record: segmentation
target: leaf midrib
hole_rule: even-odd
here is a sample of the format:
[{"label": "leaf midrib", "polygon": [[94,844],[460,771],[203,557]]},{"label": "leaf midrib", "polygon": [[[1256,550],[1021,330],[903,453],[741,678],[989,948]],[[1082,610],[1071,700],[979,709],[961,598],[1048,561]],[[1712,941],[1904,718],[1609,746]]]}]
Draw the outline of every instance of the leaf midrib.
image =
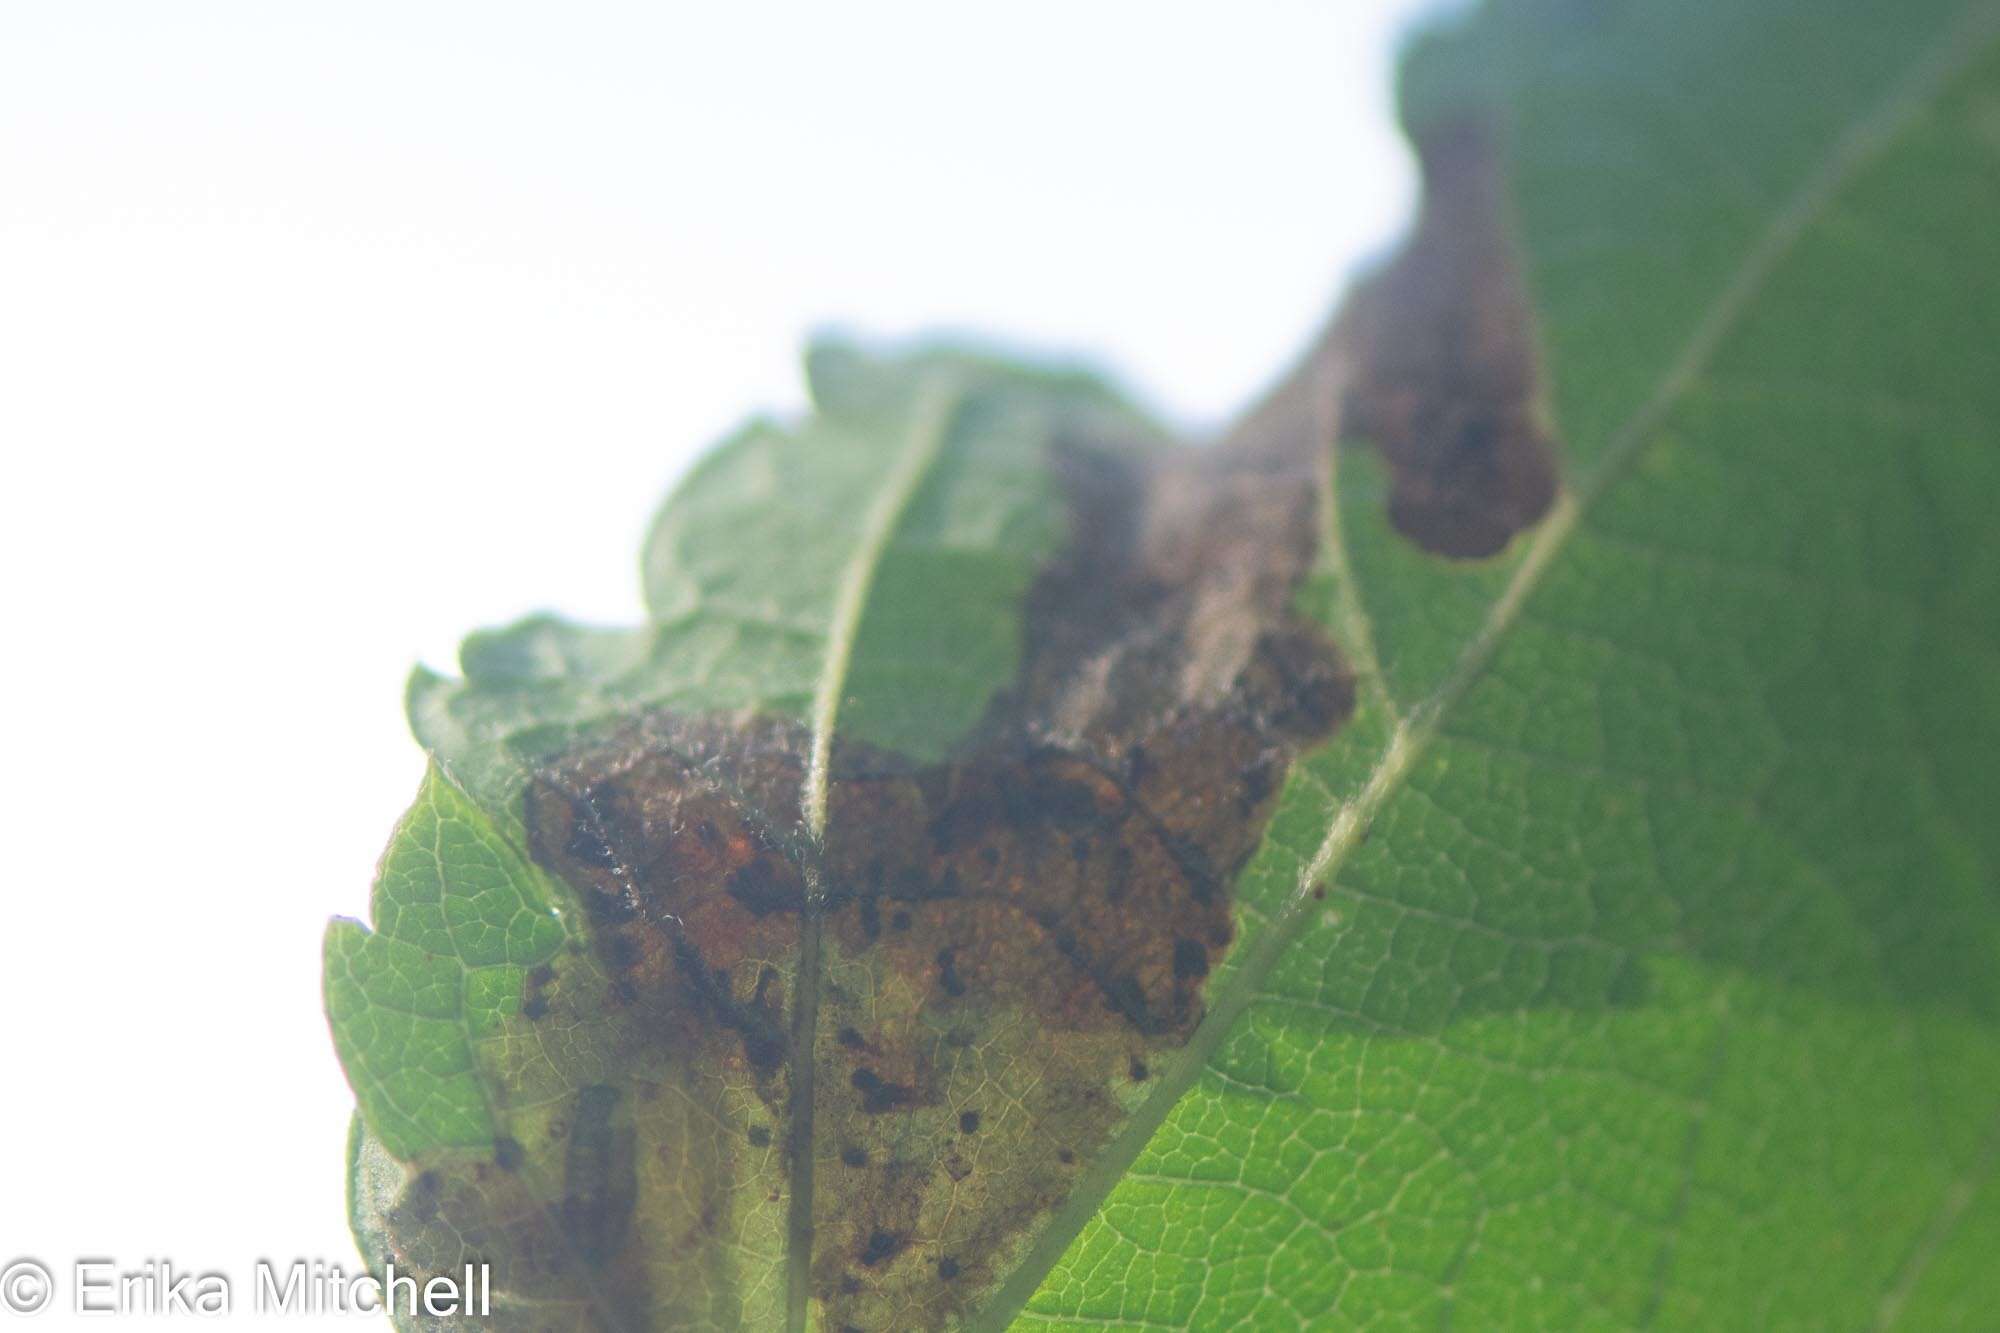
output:
[{"label": "leaf midrib", "polygon": [[904,443],[863,518],[857,544],[840,572],[826,630],[826,652],[815,687],[810,717],[810,752],[800,803],[809,848],[803,864],[807,902],[800,918],[800,949],[793,1007],[790,1114],[790,1161],[786,1259],[786,1324],[791,1333],[802,1333],[808,1323],[813,1232],[813,1122],[816,1042],[824,889],[819,867],[828,814],[831,748],[870,591],[901,520],[941,453],[964,393],[955,375],[937,374],[917,390]]},{"label": "leaf midrib", "polygon": [[[1853,121],[1770,222],[1708,307],[1647,398],[1609,438],[1595,465],[1562,493],[1535,533],[1509,581],[1441,685],[1392,724],[1390,737],[1360,794],[1342,805],[1284,903],[1215,990],[1209,1010],[1183,1050],[1104,1152],[1083,1172],[1068,1198],[971,1326],[998,1331],[1011,1323],[1203,1071],[1229,1031],[1249,1008],[1277,961],[1313,917],[1313,888],[1331,880],[1437,733],[1445,716],[1484,672],[1523,607],[1588,510],[1625,474],[1694,383],[1782,260],[1853,175],[1884,149],[1944,87],[2000,37],[2000,1],[1980,0],[1963,10],[1878,102]],[[1339,607],[1342,620],[1359,626],[1369,654],[1362,674],[1377,673],[1366,612],[1356,599]],[[1322,534],[1336,569],[1351,569],[1337,521]],[[1337,431],[1328,430],[1324,444],[1329,455],[1338,447]],[[1337,515],[1337,497],[1328,495],[1326,509]]]}]

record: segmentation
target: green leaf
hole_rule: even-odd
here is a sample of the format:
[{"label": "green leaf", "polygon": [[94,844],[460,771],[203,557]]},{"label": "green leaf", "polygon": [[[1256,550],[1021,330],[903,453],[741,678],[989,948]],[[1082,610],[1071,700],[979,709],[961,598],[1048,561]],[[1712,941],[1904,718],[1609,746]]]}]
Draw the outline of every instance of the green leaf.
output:
[{"label": "green leaf", "polygon": [[327,1010],[361,1113],[349,1160],[354,1231],[371,1260],[429,1272],[490,1261],[501,1327],[1886,1326],[1978,1326],[2000,1299],[2000,833],[1986,793],[2000,749],[2000,396],[1990,366],[2000,313],[2000,5],[1493,2],[1409,55],[1404,115],[1425,162],[1424,218],[1297,373],[1217,448],[1174,447],[1092,380],[945,350],[887,359],[832,345],[812,355],[813,417],[751,426],[698,467],[661,513],[646,549],[647,625],[590,631],[542,617],[467,641],[461,681],[419,673],[410,713],[436,767],[385,856],[370,929],[338,921],[327,936]]},{"label": "green leaf", "polygon": [[495,1133],[474,1052],[482,1039],[491,1037],[515,1010],[527,970],[552,960],[567,936],[552,908],[557,896],[544,877],[494,832],[490,822],[433,771],[397,830],[380,869],[372,904],[374,932],[353,921],[335,921],[326,939],[326,1003],[336,1042],[368,1123],[391,1151],[405,1157],[445,1148],[490,1148]]},{"label": "green leaf", "polygon": [[[1027,1326],[1373,1326],[1962,1327],[1990,1320],[2000,1237],[2000,829],[1986,807],[2000,733],[2000,541],[1989,515],[2000,486],[2000,396],[1989,368],[2000,309],[2000,62],[1992,4],[1584,5],[1498,1],[1412,53],[1404,97],[1416,139],[1470,115],[1499,128],[1507,204],[1567,483],[1551,516],[1493,560],[1469,566],[1428,557],[1387,521],[1388,470],[1372,450],[1342,453],[1327,576],[1313,589],[1342,642],[1377,658],[1379,728],[1350,727],[1300,773],[1242,890],[1259,923],[1191,1049],[1137,1121],[1158,1126],[1106,1163],[1099,1197],[1078,1199],[1000,1302]],[[1327,373],[1370,349],[1328,345]]]}]

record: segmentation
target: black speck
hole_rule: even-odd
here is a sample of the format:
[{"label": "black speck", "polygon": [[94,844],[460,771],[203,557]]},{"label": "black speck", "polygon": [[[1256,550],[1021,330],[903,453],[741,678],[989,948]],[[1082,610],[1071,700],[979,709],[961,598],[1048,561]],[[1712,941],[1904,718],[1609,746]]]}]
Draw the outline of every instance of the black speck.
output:
[{"label": "black speck", "polygon": [[851,1168],[861,1168],[867,1166],[868,1158],[865,1150],[857,1146],[851,1145],[843,1148],[840,1155],[842,1163]]},{"label": "black speck", "polygon": [[1058,1160],[1065,1165],[1072,1164],[1075,1159],[1074,1153],[1069,1149],[1065,1148],[1059,1150],[1057,1154]]},{"label": "black speck", "polygon": [[1149,1067],[1142,1059],[1134,1058],[1130,1061],[1129,1072],[1131,1079],[1136,1082],[1146,1081],[1150,1075]]},{"label": "black speck", "polygon": [[977,1132],[980,1127],[980,1116],[978,1110],[966,1110],[959,1116],[959,1128],[962,1133],[969,1135]]},{"label": "black speck", "polygon": [[515,1139],[509,1136],[499,1136],[495,1142],[494,1162],[502,1169],[509,1172],[517,1170],[523,1163],[525,1154],[521,1144]]},{"label": "black speck", "polygon": [[522,1016],[531,1021],[538,1021],[545,1017],[549,1009],[549,1005],[546,997],[540,994],[534,994],[525,999],[521,1008]]},{"label": "black speck", "polygon": [[770,1127],[761,1124],[750,1126],[747,1136],[750,1144],[757,1147],[767,1147],[772,1141],[772,1133]]},{"label": "black speck", "polygon": [[939,1276],[945,1280],[951,1280],[958,1276],[961,1267],[955,1257],[947,1256],[938,1261],[937,1269]]},{"label": "black speck", "polygon": [[891,1258],[907,1244],[907,1234],[890,1232],[878,1229],[871,1233],[866,1244],[860,1252],[859,1259],[864,1266],[874,1267]]},{"label": "black speck", "polygon": [[859,1050],[865,1048],[865,1040],[855,1028],[848,1026],[841,1028],[837,1034],[837,1039],[843,1047],[853,1050]]},{"label": "black speck", "polygon": [[858,1294],[862,1288],[860,1281],[851,1274],[843,1274],[839,1281],[839,1289],[842,1294],[851,1295]]},{"label": "black speck", "polygon": [[879,1114],[914,1101],[914,1088],[885,1081],[871,1069],[863,1067],[854,1071],[850,1081],[853,1087],[862,1094],[862,1109],[868,1114]]}]

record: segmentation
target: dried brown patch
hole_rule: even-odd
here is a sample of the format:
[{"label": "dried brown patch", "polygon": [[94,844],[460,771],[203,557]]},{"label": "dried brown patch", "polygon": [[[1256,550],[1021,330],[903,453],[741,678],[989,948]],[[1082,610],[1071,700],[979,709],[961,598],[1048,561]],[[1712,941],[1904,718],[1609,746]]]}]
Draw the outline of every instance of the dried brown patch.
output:
[{"label": "dried brown patch", "polygon": [[791,1113],[791,1026],[806,913],[819,912],[821,949],[810,1135],[777,1131],[776,1143],[809,1143],[814,1158],[812,1280],[826,1327],[937,1327],[975,1302],[1122,1122],[1140,1086],[1201,1022],[1208,979],[1233,939],[1232,882],[1258,841],[1292,757],[1334,729],[1353,707],[1352,680],[1330,643],[1290,605],[1314,553],[1315,471],[1310,443],[1127,455],[1075,444],[1059,452],[1073,510],[1074,543],[1030,595],[1028,648],[1016,684],[951,761],[924,765],[844,740],[834,746],[826,838],[816,845],[798,824],[806,733],[784,720],[651,714],[548,766],[528,792],[527,821],[536,857],[576,887],[592,918],[600,965],[676,1065],[722,1068],[780,1122]]},{"label": "dried brown patch", "polygon": [[1552,443],[1537,402],[1539,377],[1530,310],[1507,229],[1504,190],[1495,143],[1483,122],[1460,118],[1417,135],[1424,194],[1417,227],[1399,256],[1353,294],[1338,340],[1350,364],[1342,423],[1345,434],[1370,440],[1381,449],[1394,474],[1389,514],[1398,530],[1432,553],[1463,558],[1491,555],[1546,513],[1558,490]]},{"label": "dried brown patch", "polygon": [[740,724],[724,718],[690,719],[660,713],[638,721],[607,742],[541,772],[528,792],[527,821],[534,855],[575,886],[593,925],[593,939],[618,1001],[642,1008],[645,1024],[670,1051],[684,1059],[717,1061],[746,1073],[775,1114],[784,1107],[788,978],[778,964],[797,955],[805,889],[794,825],[764,812],[796,810],[803,766],[796,729],[781,723]]},{"label": "dried brown patch", "polygon": [[1422,169],[1423,199],[1416,226],[1395,257],[1353,289],[1339,315],[1302,363],[1237,427],[1232,443],[1286,456],[1302,448],[1327,448],[1329,436],[1378,448],[1392,473],[1388,512],[1395,529],[1426,551],[1455,559],[1491,556],[1546,514],[1559,487],[1553,436],[1545,423],[1533,319],[1511,237],[1501,166],[1492,130],[1483,121],[1467,118],[1440,123],[1415,135]]}]

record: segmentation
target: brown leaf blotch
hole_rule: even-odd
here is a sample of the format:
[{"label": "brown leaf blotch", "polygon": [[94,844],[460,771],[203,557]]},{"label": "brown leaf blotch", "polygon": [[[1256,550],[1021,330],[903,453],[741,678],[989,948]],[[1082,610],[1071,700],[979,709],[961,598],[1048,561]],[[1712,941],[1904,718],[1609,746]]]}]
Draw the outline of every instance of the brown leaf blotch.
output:
[{"label": "brown leaf blotch", "polygon": [[1354,293],[1335,338],[1349,368],[1342,417],[1343,435],[1375,443],[1392,469],[1390,516],[1397,530],[1425,549],[1447,557],[1474,558],[1494,554],[1548,511],[1558,489],[1553,444],[1539,401],[1540,375],[1530,306],[1508,230],[1504,187],[1494,135],[1483,121],[1463,117],[1418,133],[1424,200],[1415,230],[1397,257]]},{"label": "brown leaf blotch", "polygon": [[[525,816],[535,856],[575,888],[591,918],[597,954],[668,1067],[750,1085],[790,1157],[813,1156],[811,1276],[824,1327],[934,1327],[950,1322],[1003,1274],[998,1265],[1070,1192],[1076,1166],[1110,1141],[1159,1060],[1171,1059],[1203,1019],[1208,976],[1235,934],[1231,885],[1258,842],[1292,758],[1333,731],[1353,708],[1353,678],[1323,633],[1293,610],[1297,586],[1314,558],[1317,468],[1309,440],[1290,445],[1132,454],[1069,441],[1057,453],[1073,511],[1071,547],[1034,585],[1019,679],[950,759],[922,764],[839,737],[833,745],[824,840],[807,837],[799,815],[809,736],[784,718],[650,714],[603,733],[538,772]],[[810,917],[820,943],[810,1133],[793,1126],[795,966]],[[569,1150],[579,1221],[606,1233],[620,1215],[574,1133]],[[701,1185],[726,1200],[731,1159],[719,1154]],[[602,1116],[582,1103],[572,1113],[580,1134]]]}]

